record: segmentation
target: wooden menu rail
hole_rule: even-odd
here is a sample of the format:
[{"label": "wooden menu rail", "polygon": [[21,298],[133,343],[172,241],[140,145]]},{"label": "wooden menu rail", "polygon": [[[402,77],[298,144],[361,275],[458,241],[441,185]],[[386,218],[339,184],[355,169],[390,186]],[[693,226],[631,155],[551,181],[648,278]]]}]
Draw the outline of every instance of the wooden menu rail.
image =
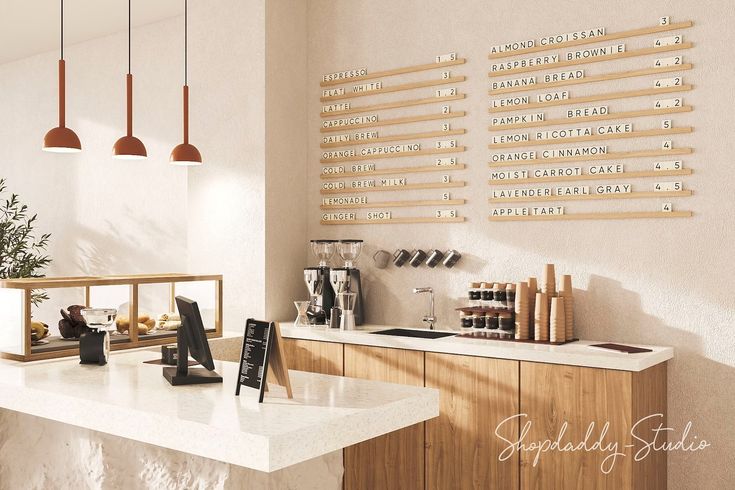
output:
[{"label": "wooden menu rail", "polygon": [[350,109],[328,112],[321,112],[320,117],[325,118],[367,112],[386,110],[397,108],[410,107],[420,105],[439,103],[464,99],[467,96],[464,94],[456,94],[458,95],[436,97],[438,96],[425,98],[401,101],[389,102],[357,107],[351,107]]},{"label": "wooden menu rail", "polygon": [[489,90],[489,95],[496,95],[554,88],[558,87],[606,81],[637,77],[658,74],[690,70],[694,67],[690,62],[679,65],[664,66],[642,69],[588,76],[568,80],[552,82],[545,82],[522,86],[502,88],[502,89]]},{"label": "wooden menu rail", "polygon": [[422,200],[400,201],[387,201],[370,203],[337,205],[321,205],[319,209],[326,210],[349,209],[379,208],[390,207],[406,207],[429,206],[453,206],[465,204],[465,199],[449,199],[447,200]]},{"label": "wooden menu rail", "polygon": [[562,125],[585,122],[615,120],[619,119],[643,117],[685,112],[689,112],[693,110],[692,106],[686,105],[685,106],[677,107],[628,111],[598,115],[574,118],[549,119],[541,121],[525,123],[494,125],[489,126],[489,131],[501,131],[514,129],[533,128],[538,127]]},{"label": "wooden menu rail", "polygon": [[640,28],[583,39],[572,40],[559,43],[545,45],[541,45],[517,50],[490,54],[488,59],[498,59],[540,52],[557,49],[562,49],[570,47],[607,41],[641,36],[645,35],[682,29],[691,27],[693,23],[691,20],[665,25],[659,25],[650,27]]},{"label": "wooden menu rail", "polygon": [[369,73],[365,75],[349,78],[339,79],[328,81],[320,81],[320,87],[326,87],[340,85],[367,80],[424,71],[463,64],[467,61],[463,58],[457,58],[459,59],[436,63],[430,63]]},{"label": "wooden menu rail", "polygon": [[358,146],[384,142],[388,142],[409,140],[422,139],[439,138],[447,136],[459,135],[467,133],[465,129],[441,130],[426,132],[404,134],[392,135],[360,140],[353,140],[341,142],[329,143],[321,143],[320,147],[324,149],[351,146]]},{"label": "wooden menu rail", "polygon": [[553,158],[521,160],[502,162],[490,162],[489,167],[498,167],[524,165],[543,164],[584,161],[591,160],[604,160],[634,158],[639,158],[664,156],[690,154],[694,151],[690,148],[674,148],[670,150],[641,150],[625,152],[615,152],[588,156],[560,157]]},{"label": "wooden menu rail", "polygon": [[678,86],[642,89],[591,95],[547,102],[536,102],[503,107],[489,108],[490,114],[518,111],[528,109],[553,107],[563,105],[569,105],[592,102],[628,98],[671,93],[692,90],[693,86],[688,84]]},{"label": "wooden menu rail", "polygon": [[528,197],[508,198],[489,198],[490,204],[499,203],[532,202],[564,201],[595,200],[627,199],[648,198],[681,197],[692,196],[692,190],[682,190],[680,191],[644,191],[624,193],[608,194],[596,194],[569,196],[560,196],[556,195],[550,196]]},{"label": "wooden menu rail", "polygon": [[321,97],[319,101],[325,102],[348,99],[387,93],[410,90],[421,88],[445,85],[449,84],[462,82],[466,80],[466,76],[455,76],[450,78],[435,79],[408,83],[392,86],[381,87],[380,89],[358,92],[347,92],[343,94]]},{"label": "wooden menu rail", "polygon": [[489,149],[498,149],[558,144],[620,139],[636,138],[677,134],[692,133],[693,127],[672,127],[664,129],[653,129],[601,135],[587,135],[578,137],[543,139],[536,139],[527,141],[498,144],[489,144]]},{"label": "wooden menu rail", "polygon": [[642,48],[624,52],[573,60],[565,60],[551,63],[522,67],[499,71],[489,72],[489,77],[499,77],[509,75],[560,68],[564,67],[608,61],[668,52],[689,49],[693,47],[693,43],[689,42],[648,48]]},{"label": "wooden menu rail", "polygon": [[396,158],[436,154],[442,154],[463,152],[467,149],[463,146],[458,146],[453,148],[427,149],[409,152],[402,152],[390,154],[364,155],[357,155],[349,157],[344,157],[328,159],[321,159],[319,163],[326,164],[356,161],[373,160],[377,159]]},{"label": "wooden menu rail", "polygon": [[405,218],[396,218],[381,220],[369,220],[365,219],[347,220],[323,220],[319,223],[326,225],[345,225],[350,224],[354,225],[371,224],[407,224],[430,223],[456,223],[465,221],[465,217],[444,218],[426,217],[416,217],[414,218],[409,217]]},{"label": "wooden menu rail", "polygon": [[445,114],[442,113],[403,117],[381,120],[373,122],[364,123],[342,126],[337,126],[329,128],[321,127],[319,131],[323,133],[336,132],[344,132],[359,129],[374,127],[379,127],[391,125],[395,125],[427,121],[448,119],[462,117],[466,115],[466,111],[458,111]]},{"label": "wooden menu rail", "polygon": [[465,164],[458,163],[454,165],[434,165],[410,167],[400,167],[354,172],[348,172],[333,174],[321,174],[320,178],[324,180],[379,175],[408,174],[413,173],[438,172],[444,172],[456,170],[461,170],[465,169]]},{"label": "wooden menu rail", "polygon": [[558,215],[532,216],[490,216],[489,221],[550,221],[573,220],[612,220],[635,219],[658,218],[675,218],[690,217],[694,214],[690,211],[673,211],[669,212],[659,211],[657,212],[618,212],[596,213],[581,213]]},{"label": "wooden menu rail", "polygon": [[692,169],[688,168],[683,169],[669,170],[635,171],[614,173],[598,174],[594,175],[586,174],[574,176],[537,177],[513,179],[502,179],[504,180],[492,179],[488,180],[490,185],[509,185],[539,183],[564,182],[574,181],[597,180],[622,179],[635,178],[660,177],[690,175],[693,173]]},{"label": "wooden menu rail", "polygon": [[453,182],[421,183],[412,184],[408,184],[400,186],[380,186],[360,188],[328,189],[323,189],[319,192],[324,195],[339,194],[346,194],[372,192],[396,191],[409,190],[432,189],[456,188],[465,186],[465,182],[461,181],[457,181]]}]

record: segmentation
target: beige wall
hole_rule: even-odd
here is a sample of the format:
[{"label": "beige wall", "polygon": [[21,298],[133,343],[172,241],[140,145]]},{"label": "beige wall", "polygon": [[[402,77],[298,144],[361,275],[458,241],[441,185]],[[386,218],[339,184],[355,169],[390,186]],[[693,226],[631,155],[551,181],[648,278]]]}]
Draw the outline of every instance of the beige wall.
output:
[{"label": "beige wall", "polygon": [[[732,244],[735,234],[729,223],[735,211],[730,142],[735,113],[729,95],[735,71],[724,50],[734,42],[732,2],[722,0],[703,4],[686,1],[648,1],[592,2],[579,0],[508,2],[416,0],[363,2],[331,0],[311,0],[309,14],[309,237],[362,237],[369,245],[361,262],[366,284],[369,322],[418,326],[425,309],[425,298],[414,297],[410,291],[414,286],[432,286],[437,290],[440,327],[456,327],[457,318],[452,309],[461,303],[468,280],[518,280],[541,273],[542,263],[555,262],[558,271],[572,274],[577,288],[576,320],[583,338],[669,345],[676,347],[676,358],[670,363],[669,388],[670,422],[680,435],[687,421],[694,421],[692,433],[713,443],[713,448],[694,454],[675,452],[670,455],[670,488],[722,488],[735,486],[731,462],[735,447],[730,426],[735,418],[735,341],[730,333],[735,306],[730,289],[735,270]],[[694,197],[675,201],[679,209],[693,209],[696,217],[682,220],[596,221],[541,223],[488,223],[488,149],[488,54],[491,45],[603,25],[613,32],[655,24],[660,15],[671,15],[674,21],[691,19],[697,24],[684,35],[697,45],[684,55],[696,68],[684,77],[697,88],[684,99],[695,107],[694,113],[671,117],[677,125],[695,125],[694,135],[672,137],[677,146],[695,146],[695,154],[684,161],[696,171],[685,183],[696,192]],[[452,73],[468,75],[468,81],[459,85],[468,99],[452,105],[453,110],[468,110],[468,116],[451,124],[469,131],[458,139],[469,148],[461,158],[470,168],[454,175],[470,182],[467,188],[451,193],[469,200],[461,211],[469,221],[458,225],[319,226],[319,79],[322,74],[358,66],[378,70],[430,62],[436,54],[453,51],[468,58],[468,64],[452,69]],[[369,257],[378,247],[391,251],[400,248],[455,248],[464,254],[462,264],[453,270],[420,268],[376,270]],[[649,78],[571,87],[572,96],[647,86]],[[568,206],[568,210],[633,210],[659,202],[607,202],[603,204],[587,203]],[[652,57],[589,66],[589,74],[638,67]],[[610,149],[620,151],[660,144],[658,139],[611,141]],[[653,97],[609,103],[612,111],[652,105]],[[430,123],[385,129],[385,135],[435,128],[439,125]],[[420,95],[418,91],[384,95],[369,100],[399,100]],[[389,112],[391,116],[427,113],[430,106]],[[426,73],[384,80],[386,84],[428,78]],[[380,160],[380,164],[420,164],[420,159]],[[629,48],[646,46],[654,37],[629,40]],[[657,119],[634,120],[639,128],[655,127]],[[418,191],[402,198],[419,198],[438,194]],[[640,168],[644,162],[624,161],[629,168]],[[410,181],[436,180],[435,175]]]}]

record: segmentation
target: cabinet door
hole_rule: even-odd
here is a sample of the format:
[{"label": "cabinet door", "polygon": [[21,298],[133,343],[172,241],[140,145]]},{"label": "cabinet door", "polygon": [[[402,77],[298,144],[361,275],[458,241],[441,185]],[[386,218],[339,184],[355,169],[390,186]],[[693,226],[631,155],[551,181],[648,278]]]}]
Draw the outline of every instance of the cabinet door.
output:
[{"label": "cabinet door", "polygon": [[[604,459],[611,453],[600,450],[588,450],[569,451],[551,450],[541,453],[535,465],[536,451],[522,451],[521,456],[521,486],[525,489],[632,489],[631,472],[631,458],[628,450],[622,446],[630,443],[631,409],[631,372],[527,362],[521,362],[521,385],[520,412],[528,415],[520,424],[528,426],[528,432],[523,439],[524,444],[543,441],[559,441],[563,445],[570,442],[576,445],[584,441],[588,430],[593,431],[587,438],[589,447],[601,439],[604,444],[619,443],[619,452],[625,452],[626,456],[617,458],[613,470],[606,474],[600,469]],[[606,422],[609,427],[603,439],[601,435]],[[566,422],[566,429],[560,439],[560,432]]]},{"label": "cabinet door", "polygon": [[516,452],[504,461],[499,461],[500,452],[507,446],[496,434],[496,427],[502,423],[497,433],[511,441],[516,441],[518,434],[518,419],[510,418],[518,413],[519,370],[517,361],[434,353],[426,352],[426,386],[440,389],[440,416],[426,422],[426,469],[427,489],[517,489],[519,484],[519,459]]},{"label": "cabinet door", "polygon": [[284,339],[284,347],[289,369],[310,372],[333,375],[343,375],[343,345],[338,343],[333,343],[296,339]]},{"label": "cabinet door", "polygon": [[[344,449],[344,489],[349,490],[394,489],[407,490],[424,488],[424,424],[420,423]],[[424,386],[424,352],[353,345],[345,345],[345,376],[418,386]]]}]

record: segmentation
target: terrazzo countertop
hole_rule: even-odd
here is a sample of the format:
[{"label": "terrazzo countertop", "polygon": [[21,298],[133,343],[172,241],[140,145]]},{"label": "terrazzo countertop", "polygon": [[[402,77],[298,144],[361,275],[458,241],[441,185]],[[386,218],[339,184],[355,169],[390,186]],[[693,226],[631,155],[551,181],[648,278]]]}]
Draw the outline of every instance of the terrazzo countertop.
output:
[{"label": "terrazzo countertop", "polygon": [[[539,344],[459,337],[455,335],[441,338],[429,339],[399,336],[376,335],[371,332],[393,328],[407,328],[381,325],[364,325],[353,331],[345,331],[323,327],[295,327],[292,322],[280,322],[282,337],[289,338],[402,349],[505,359],[629,371],[641,371],[673,358],[673,348],[667,347],[627,344],[650,349],[653,352],[629,354],[589,347],[594,344],[604,343],[607,341],[597,341],[581,340],[562,345]],[[466,332],[451,331],[452,334],[461,334]]]},{"label": "terrazzo countertop", "polygon": [[238,363],[215,361],[216,371],[224,378],[222,384],[173,387],[162,377],[161,366],[142,363],[160,357],[159,353],[149,351],[113,352],[107,366],[80,365],[77,358],[25,363],[0,360],[0,407],[34,416],[216,460],[264,472],[272,472],[432,418],[439,415],[439,390],[294,371],[290,371],[294,399],[288,400],[282,387],[271,385],[263,404],[257,404],[257,394],[234,396]]}]

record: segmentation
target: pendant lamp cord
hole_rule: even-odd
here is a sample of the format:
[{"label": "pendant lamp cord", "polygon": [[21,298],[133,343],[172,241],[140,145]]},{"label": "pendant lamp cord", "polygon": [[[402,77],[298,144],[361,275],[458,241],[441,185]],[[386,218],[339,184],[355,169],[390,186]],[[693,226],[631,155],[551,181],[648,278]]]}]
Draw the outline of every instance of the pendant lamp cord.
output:
[{"label": "pendant lamp cord", "polygon": [[188,0],[185,0],[185,85],[188,85]]},{"label": "pendant lamp cord", "polygon": [[61,6],[61,10],[60,21],[61,25],[60,32],[60,45],[61,57],[62,61],[64,58],[64,1],[62,0],[60,2]]},{"label": "pendant lamp cord", "polygon": [[128,15],[129,19],[128,26],[128,74],[131,74],[131,0],[129,0],[128,3]]}]

